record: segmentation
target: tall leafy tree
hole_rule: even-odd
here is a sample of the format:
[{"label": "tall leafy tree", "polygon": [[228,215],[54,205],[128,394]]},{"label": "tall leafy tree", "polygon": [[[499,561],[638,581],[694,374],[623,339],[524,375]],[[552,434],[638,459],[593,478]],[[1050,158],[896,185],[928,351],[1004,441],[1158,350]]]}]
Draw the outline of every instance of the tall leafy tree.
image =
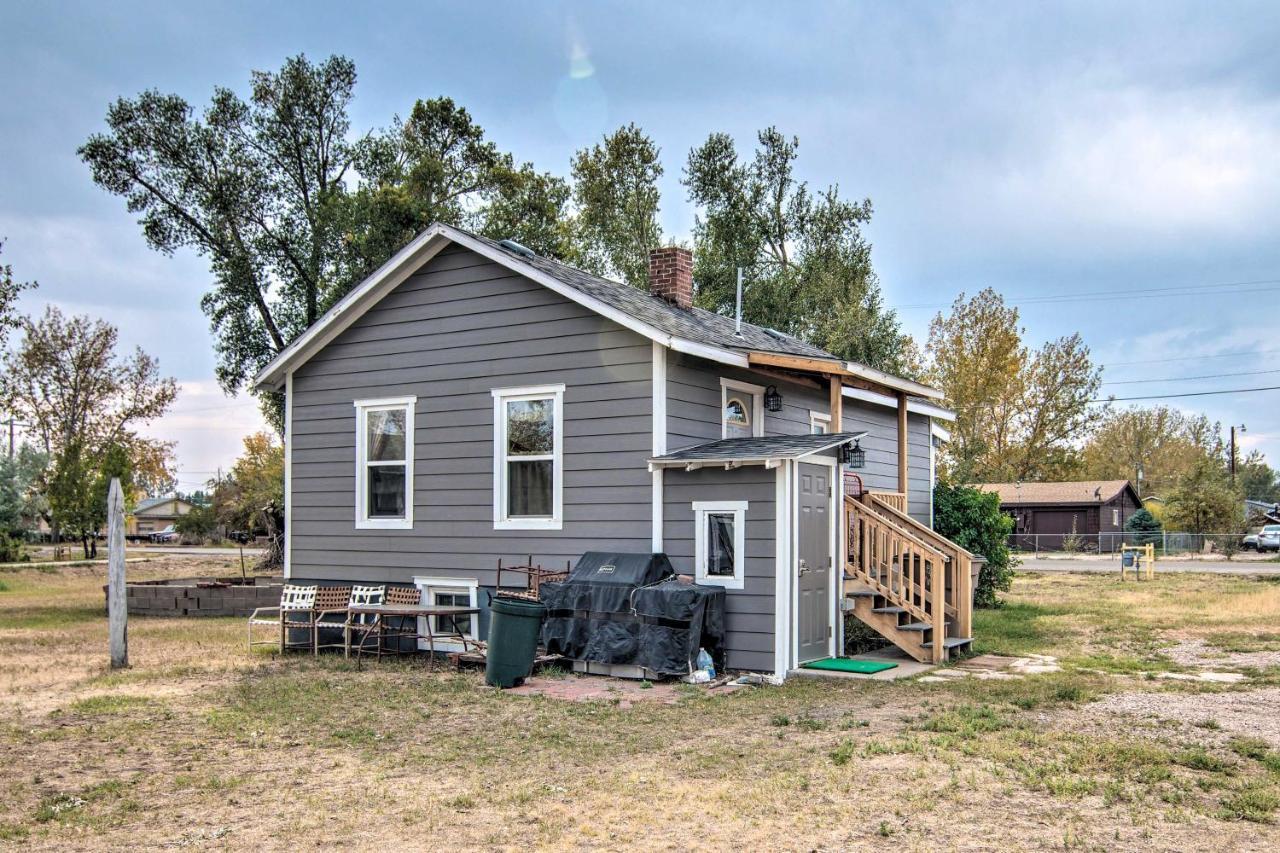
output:
[{"label": "tall leafy tree", "polygon": [[1085,444],[1081,456],[1081,476],[1090,479],[1126,479],[1140,485],[1143,495],[1166,496],[1202,457],[1218,458],[1222,449],[1219,429],[1204,415],[1190,416],[1173,407],[1159,405],[1109,410],[1101,416],[1098,427]]},{"label": "tall leafy tree", "polygon": [[1231,487],[1226,469],[1221,459],[1203,455],[1181,479],[1177,487],[1168,498],[1164,521],[1165,528],[1174,531],[1196,533],[1239,533],[1244,523],[1242,502],[1238,491]]},{"label": "tall leafy tree", "polygon": [[695,276],[700,306],[728,315],[735,309],[737,267],[745,271],[743,314],[746,320],[796,336],[848,359],[898,373],[911,373],[915,367],[911,340],[901,332],[895,314],[885,308],[871,260],[871,247],[861,231],[873,214],[870,200],[846,200],[834,184],[815,194],[794,174],[799,142],[771,127],[758,133],[758,147],[750,161],[741,158],[730,135],[717,132],[689,154],[683,177],[691,201],[701,209],[695,227]]},{"label": "tall leafy tree", "polygon": [[530,163],[517,165],[513,156],[500,150],[466,109],[447,97],[416,101],[407,119],[395,118],[390,127],[356,144],[356,167],[360,177],[359,188],[348,198],[347,237],[348,279],[357,280],[368,274],[421,230],[436,221],[476,230],[496,239],[512,238],[541,254],[563,259],[571,252],[565,214],[570,191],[563,179],[536,171]]},{"label": "tall leafy tree", "polygon": [[576,153],[572,161],[573,197],[577,209],[576,232],[580,255],[579,261],[585,268],[602,275],[612,275],[636,287],[646,287],[649,250],[661,245],[662,235],[658,220],[660,193],[657,184],[663,173],[659,148],[638,126],[629,124],[602,138],[600,143]]},{"label": "tall leafy tree", "polygon": [[1065,479],[1078,471],[1077,445],[1093,430],[1098,411],[1089,405],[1101,387],[1101,369],[1092,363],[1088,348],[1078,334],[1052,340],[1033,352],[1023,342],[1017,309],[1010,307],[990,288],[969,299],[958,295],[948,315],[939,314],[932,320],[926,353],[930,378],[945,393],[948,403],[958,414],[946,460],[954,477],[963,481],[1005,481],[1031,479]]},{"label": "tall leafy tree", "polygon": [[[21,282],[14,279],[11,265],[5,264],[0,264],[0,347],[4,344],[8,333],[19,325],[20,319],[16,309],[17,300],[22,292],[37,285],[33,282]],[[0,239],[0,254],[3,253],[4,241]]]},{"label": "tall leafy tree", "polygon": [[126,199],[130,211],[139,215],[144,235],[151,247],[168,254],[187,247],[208,258],[215,283],[201,302],[214,330],[218,380],[228,392],[236,391],[342,293],[345,284],[338,268],[345,181],[353,159],[347,111],[356,79],[353,62],[337,55],[317,64],[301,56],[290,58],[278,72],[253,72],[249,100],[220,87],[200,116],[181,96],[150,90],[133,99],[121,98],[107,110],[108,132],[94,135],[78,150],[99,186]]},{"label": "tall leafy tree", "polygon": [[1280,473],[1268,465],[1262,453],[1253,449],[1237,467],[1237,481],[1244,497],[1254,500],[1273,503],[1280,502]]},{"label": "tall leafy tree", "polygon": [[0,537],[9,534],[18,534],[31,527],[48,512],[43,489],[43,481],[49,461],[48,455],[25,442],[17,450],[14,456],[0,455]]},{"label": "tall leafy tree", "polygon": [[172,487],[172,444],[140,436],[137,428],[160,417],[169,409],[177,395],[176,381],[161,374],[157,360],[138,349],[130,356],[117,354],[118,330],[106,322],[83,316],[68,317],[51,305],[40,319],[23,319],[19,345],[4,355],[0,387],[0,402],[29,426],[42,451],[54,460],[49,480],[49,499],[56,527],[65,522],[80,535],[91,529],[97,506],[92,485],[102,471],[127,469],[137,486],[150,492]]}]

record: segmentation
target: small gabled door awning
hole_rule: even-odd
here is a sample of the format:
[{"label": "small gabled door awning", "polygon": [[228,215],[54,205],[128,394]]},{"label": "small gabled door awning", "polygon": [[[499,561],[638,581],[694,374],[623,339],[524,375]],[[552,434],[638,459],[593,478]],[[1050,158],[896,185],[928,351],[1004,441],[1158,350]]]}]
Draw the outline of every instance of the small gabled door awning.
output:
[{"label": "small gabled door awning", "polygon": [[722,465],[728,468],[759,464],[769,468],[776,467],[784,460],[798,459],[835,448],[867,436],[867,431],[826,434],[812,434],[781,436],[728,438],[693,446],[648,459],[650,471],[665,468],[682,468],[693,470],[698,468]]}]

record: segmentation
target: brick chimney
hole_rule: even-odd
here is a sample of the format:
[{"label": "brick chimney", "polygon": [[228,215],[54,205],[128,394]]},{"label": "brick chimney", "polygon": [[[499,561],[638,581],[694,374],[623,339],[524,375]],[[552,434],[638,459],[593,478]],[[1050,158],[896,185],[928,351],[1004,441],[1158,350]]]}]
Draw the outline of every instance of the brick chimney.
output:
[{"label": "brick chimney", "polygon": [[687,310],[692,307],[693,295],[693,285],[692,272],[693,268],[692,253],[687,249],[675,246],[651,249],[649,256],[648,272],[650,292],[677,307]]}]

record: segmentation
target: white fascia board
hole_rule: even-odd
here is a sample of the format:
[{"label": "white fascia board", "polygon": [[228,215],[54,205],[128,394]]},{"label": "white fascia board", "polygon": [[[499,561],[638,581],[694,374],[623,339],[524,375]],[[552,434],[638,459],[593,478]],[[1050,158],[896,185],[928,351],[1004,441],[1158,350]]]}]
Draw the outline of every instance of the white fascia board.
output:
[{"label": "white fascia board", "polygon": [[934,421],[931,425],[931,435],[939,439],[945,443],[949,443],[951,440],[951,432]]},{"label": "white fascia board", "polygon": [[675,350],[729,365],[748,367],[747,355],[681,338],[663,332],[618,309],[577,290],[508,254],[447,225],[437,223],[431,225],[337,303],[304,333],[276,356],[254,379],[254,387],[279,390],[283,383],[284,370],[297,368],[450,242],[456,243],[549,289],[643,336]]},{"label": "white fascia board", "polygon": [[[843,386],[843,395],[849,398],[896,409],[897,405],[896,398],[886,395],[849,386]],[[956,413],[948,409],[922,401],[908,400],[907,405],[908,412],[925,415],[935,418],[952,422],[956,420]]]},{"label": "white fascia board", "polygon": [[906,379],[854,362],[845,362],[844,367],[856,376],[907,393],[938,400],[942,400],[945,396],[942,391],[923,384]]}]

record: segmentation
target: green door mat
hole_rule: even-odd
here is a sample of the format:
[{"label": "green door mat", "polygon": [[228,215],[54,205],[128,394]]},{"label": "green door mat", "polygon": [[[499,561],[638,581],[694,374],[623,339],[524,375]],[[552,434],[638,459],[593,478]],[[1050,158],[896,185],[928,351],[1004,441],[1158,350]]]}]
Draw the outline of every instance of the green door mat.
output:
[{"label": "green door mat", "polygon": [[801,668],[864,674],[871,674],[897,667],[897,664],[888,662],[850,659],[846,658],[826,658],[801,664]]}]

